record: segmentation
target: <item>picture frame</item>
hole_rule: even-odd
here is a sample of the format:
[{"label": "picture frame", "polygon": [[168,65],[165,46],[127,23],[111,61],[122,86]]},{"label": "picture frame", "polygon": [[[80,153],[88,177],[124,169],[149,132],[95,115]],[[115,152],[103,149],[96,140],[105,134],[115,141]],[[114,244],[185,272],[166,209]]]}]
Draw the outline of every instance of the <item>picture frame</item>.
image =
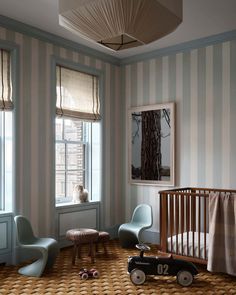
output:
[{"label": "picture frame", "polygon": [[128,159],[129,179],[131,184],[167,186],[174,186],[175,182],[175,103],[167,103],[165,104],[157,104],[131,108],[128,112],[128,120],[129,124],[128,137]]}]

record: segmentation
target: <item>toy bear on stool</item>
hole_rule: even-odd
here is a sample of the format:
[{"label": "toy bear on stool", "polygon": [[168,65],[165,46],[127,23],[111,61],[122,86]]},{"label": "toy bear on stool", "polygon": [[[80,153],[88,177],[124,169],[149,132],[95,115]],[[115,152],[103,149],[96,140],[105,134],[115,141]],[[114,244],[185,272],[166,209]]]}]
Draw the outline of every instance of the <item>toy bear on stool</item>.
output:
[{"label": "toy bear on stool", "polygon": [[75,185],[73,192],[73,202],[76,203],[81,203],[88,202],[88,191],[82,187],[84,186],[82,185]]}]

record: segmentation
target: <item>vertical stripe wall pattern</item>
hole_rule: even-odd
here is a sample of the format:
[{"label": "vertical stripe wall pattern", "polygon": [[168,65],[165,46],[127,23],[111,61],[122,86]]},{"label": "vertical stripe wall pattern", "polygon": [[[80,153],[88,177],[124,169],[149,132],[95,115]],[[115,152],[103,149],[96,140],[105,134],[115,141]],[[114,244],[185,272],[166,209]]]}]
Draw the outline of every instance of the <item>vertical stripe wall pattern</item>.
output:
[{"label": "vertical stripe wall pattern", "polygon": [[16,163],[15,168],[16,184],[15,213],[25,215],[29,217],[37,234],[54,234],[55,219],[54,154],[54,124],[55,112],[51,90],[52,78],[51,60],[52,56],[90,67],[102,71],[104,75],[103,122],[103,141],[102,145],[103,155],[103,189],[101,197],[101,226],[105,228],[129,220],[135,205],[144,202],[152,204],[154,212],[154,228],[159,230],[159,208],[158,191],[165,187],[133,185],[128,184],[128,155],[127,112],[131,107],[161,103],[175,102],[176,106],[175,128],[176,132],[175,149],[176,161],[175,166],[176,186],[194,186],[236,188],[235,168],[236,164],[236,135],[234,127],[236,123],[236,40],[230,41],[164,56],[154,57],[119,67],[94,57],[71,50],[4,28],[0,28],[0,42],[7,42],[17,45],[19,49],[19,60],[17,60],[19,71],[19,90],[16,98],[16,143]]},{"label": "vertical stripe wall pattern", "polygon": [[159,229],[158,191],[167,188],[154,186],[131,186],[128,182],[127,146],[128,142],[127,125],[127,110],[133,107],[152,104],[171,102],[175,102],[176,106],[175,129],[176,135],[175,146],[176,168],[175,172],[176,180],[175,186],[192,186],[226,188],[236,188],[236,133],[235,129],[236,123],[236,41],[233,40],[187,51],[179,52],[172,55],[158,57],[126,65],[122,68],[125,100],[124,125],[124,165],[126,173],[124,173],[124,187],[126,214],[126,219],[129,219],[133,209],[136,205],[143,202],[150,203],[154,209],[154,228]]},{"label": "vertical stripe wall pattern", "polygon": [[15,169],[16,181],[15,214],[25,214],[31,221],[36,234],[45,235],[54,235],[55,215],[54,144],[54,128],[55,108],[52,102],[53,98],[51,88],[52,81],[51,56],[64,59],[102,71],[104,75],[105,85],[104,84],[103,111],[103,173],[102,177],[104,186],[101,198],[101,210],[102,214],[101,227],[108,227],[117,223],[121,222],[122,212],[120,199],[121,193],[121,162],[119,158],[121,147],[120,115],[121,111],[120,96],[120,67],[89,56],[84,55],[79,52],[63,48],[20,33],[0,27],[0,42],[11,42],[19,47],[19,58],[18,62],[19,70],[19,91],[16,98],[16,140],[16,162]]}]

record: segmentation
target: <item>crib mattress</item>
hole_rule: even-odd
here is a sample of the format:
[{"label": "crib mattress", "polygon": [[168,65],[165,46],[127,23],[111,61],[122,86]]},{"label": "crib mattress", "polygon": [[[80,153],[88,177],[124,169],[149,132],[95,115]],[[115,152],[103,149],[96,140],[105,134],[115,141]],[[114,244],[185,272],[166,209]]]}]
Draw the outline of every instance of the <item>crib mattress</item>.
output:
[{"label": "crib mattress", "polygon": [[[198,241],[198,232],[194,232],[194,256],[193,253],[193,232],[189,230],[188,235],[188,252],[187,249],[187,232],[183,232],[183,253],[182,250],[182,234],[178,234],[178,252],[178,254],[176,250],[177,248],[176,246],[177,242],[177,235],[172,236],[172,252],[171,249],[171,238],[169,237],[167,243],[168,241],[168,251],[176,254],[194,257],[198,258],[205,259],[204,246],[204,233],[200,231],[200,244]],[[206,237],[206,259],[208,256],[208,239],[209,234],[207,232]],[[200,258],[199,256],[199,252],[198,248],[200,245]]]}]

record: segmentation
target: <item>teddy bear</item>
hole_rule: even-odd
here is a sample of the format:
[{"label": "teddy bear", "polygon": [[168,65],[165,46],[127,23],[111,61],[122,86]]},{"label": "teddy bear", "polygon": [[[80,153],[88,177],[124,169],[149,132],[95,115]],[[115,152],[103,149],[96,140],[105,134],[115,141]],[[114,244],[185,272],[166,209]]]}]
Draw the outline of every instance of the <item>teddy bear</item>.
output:
[{"label": "teddy bear", "polygon": [[81,203],[88,202],[88,191],[85,189],[84,189],[83,185],[78,185],[78,184],[74,186],[73,195],[73,202],[76,203]]}]

